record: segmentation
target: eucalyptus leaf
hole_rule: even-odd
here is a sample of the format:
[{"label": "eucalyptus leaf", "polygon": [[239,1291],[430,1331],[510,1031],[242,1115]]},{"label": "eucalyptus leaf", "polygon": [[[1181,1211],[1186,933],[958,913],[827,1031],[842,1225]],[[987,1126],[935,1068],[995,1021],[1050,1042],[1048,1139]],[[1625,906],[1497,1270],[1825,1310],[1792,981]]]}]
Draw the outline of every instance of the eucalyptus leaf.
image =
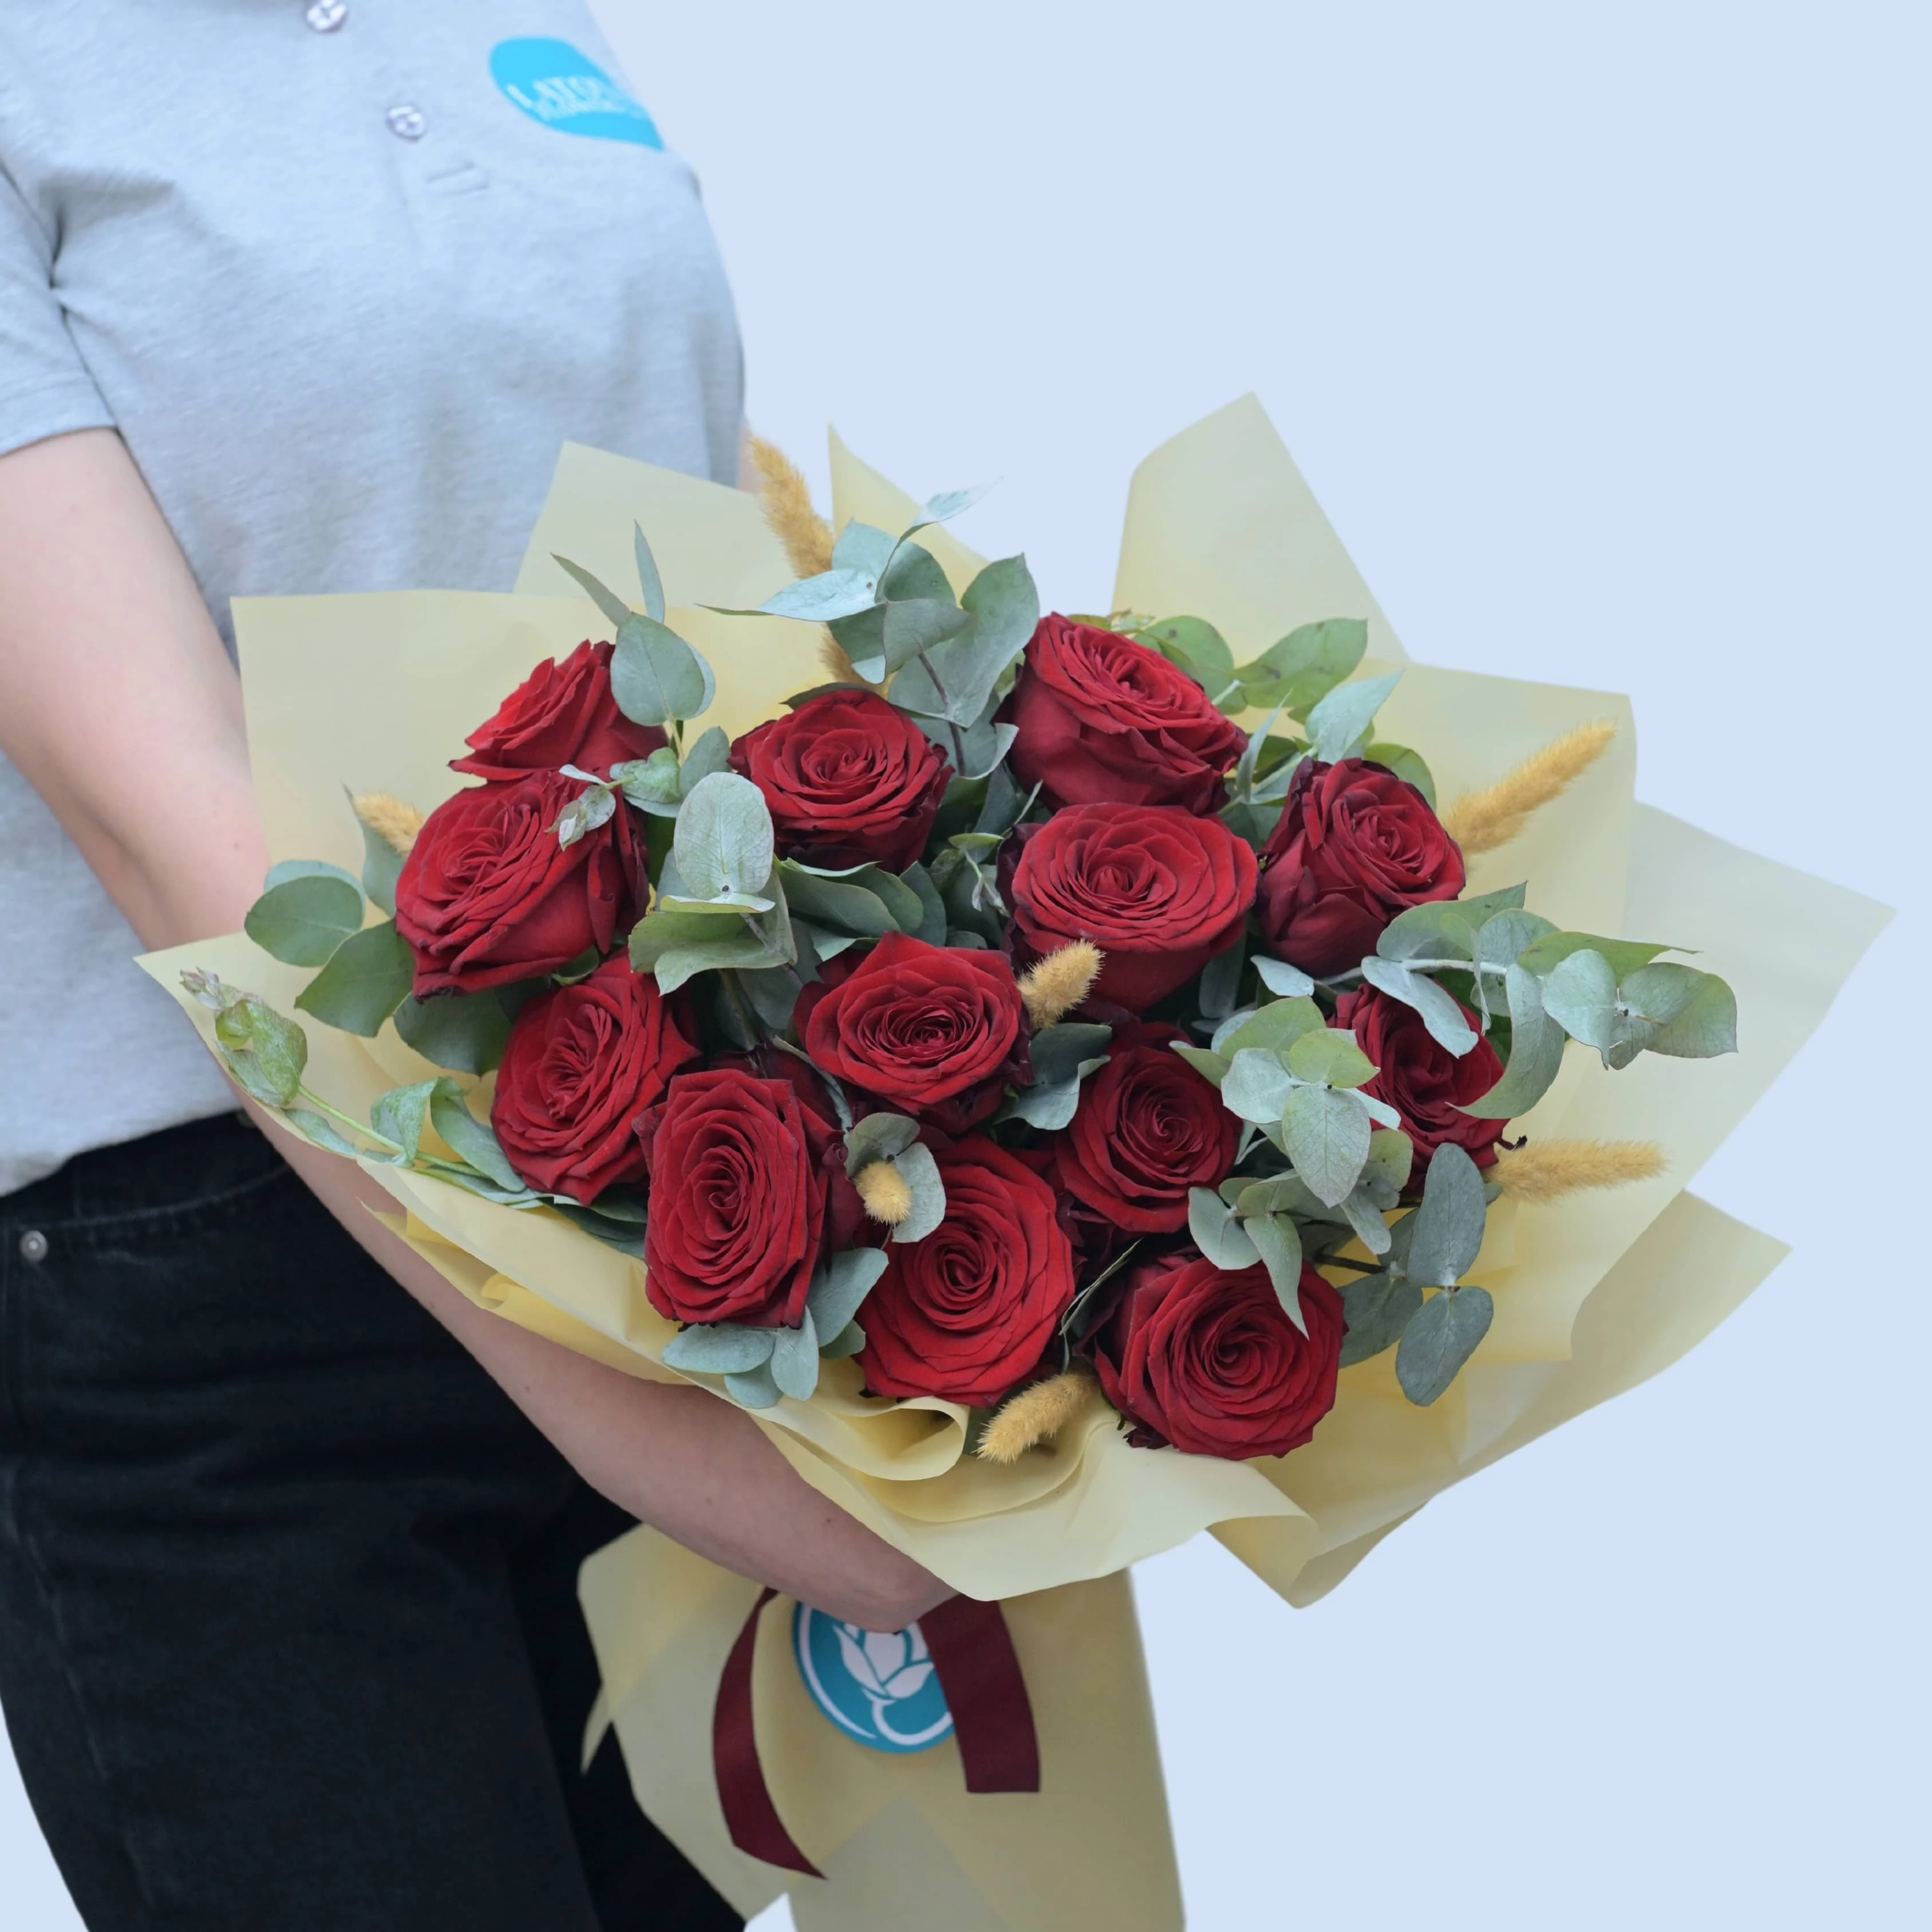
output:
[{"label": "eucalyptus leaf", "polygon": [[1298,1036],[1288,1046],[1286,1055],[1288,1070],[1297,1079],[1341,1088],[1355,1088],[1373,1077],[1378,1070],[1358,1047],[1351,1032],[1331,1027],[1308,1030]]},{"label": "eucalyptus leaf", "polygon": [[685,1372],[740,1375],[754,1370],[770,1360],[778,1331],[770,1328],[722,1324],[694,1325],[682,1329],[666,1346],[662,1357],[666,1365]]},{"label": "eucalyptus leaf", "polygon": [[430,1118],[436,1132],[460,1159],[505,1189],[518,1190],[530,1185],[512,1167],[490,1126],[475,1119],[461,1089],[454,1081],[446,1078],[434,1083],[430,1097]]},{"label": "eucalyptus leaf", "polygon": [[1075,1076],[1051,1084],[1039,1082],[1016,1092],[1010,1103],[1010,1114],[1042,1130],[1055,1131],[1069,1126],[1077,1111],[1082,1077],[1106,1064],[1105,1055],[1081,1063]]},{"label": "eucalyptus leaf", "polygon": [[336,1154],[357,1157],[364,1150],[347,1139],[328,1118],[310,1108],[292,1106],[286,1108],[283,1117],[311,1141]]},{"label": "eucalyptus leaf", "polygon": [[1308,1334],[1306,1317],[1300,1304],[1300,1285],[1304,1256],[1299,1234],[1292,1220],[1284,1214],[1250,1219],[1241,1223],[1242,1230],[1257,1251],[1268,1272],[1278,1299],[1292,1324],[1304,1336]]},{"label": "eucalyptus leaf", "polygon": [[661,624],[665,617],[665,598],[660,574],[640,524],[634,522],[634,558],[640,579],[642,604],[646,616]]},{"label": "eucalyptus leaf", "polygon": [[879,938],[900,929],[890,910],[878,894],[849,881],[814,873],[790,860],[778,862],[788,902],[796,915],[811,920],[814,926],[863,938]]},{"label": "eucalyptus leaf", "polygon": [[327,861],[302,859],[280,861],[270,867],[265,877],[262,890],[265,893],[289,880],[308,878],[326,878],[336,879],[360,891],[357,875],[341,867]]},{"label": "eucalyptus leaf", "polygon": [[1064,1022],[1042,1030],[1032,1036],[1030,1056],[1036,1084],[1054,1086],[1076,1077],[1079,1065],[1106,1052],[1113,1035],[1110,1026],[1090,1022]]},{"label": "eucalyptus leaf", "polygon": [[407,1046],[434,1064],[464,1073],[481,1076],[499,1065],[510,1030],[511,1017],[494,988],[474,994],[441,992],[420,999],[406,996],[394,1010],[396,1030]]},{"label": "eucalyptus leaf", "polygon": [[[376,1134],[396,1144],[400,1150],[398,1160],[404,1166],[414,1162],[418,1154],[421,1134],[438,1081],[433,1079],[399,1087],[384,1092],[371,1103],[369,1117]],[[514,1184],[520,1188],[524,1184],[513,1178]]]},{"label": "eucalyptus leaf", "polygon": [[890,532],[854,520],[844,525],[835,542],[830,560],[832,571],[855,573],[875,584],[893,554],[896,543]]},{"label": "eucalyptus leaf", "polygon": [[554,560],[584,589],[614,627],[622,626],[632,614],[629,606],[587,570],[553,552]]},{"label": "eucalyptus leaf", "polygon": [[892,1162],[912,1196],[909,1214],[892,1227],[889,1238],[896,1244],[920,1242],[938,1228],[946,1216],[946,1200],[944,1182],[932,1150],[922,1144],[915,1144],[904,1149]]},{"label": "eucalyptus leaf", "polygon": [[825,622],[866,610],[878,602],[876,578],[868,572],[839,567],[784,586],[755,610],[724,610],[722,614],[740,615],[767,614],[808,622]]},{"label": "eucalyptus leaf", "polygon": [[1476,1118],[1510,1120],[1528,1112],[1549,1090],[1560,1069],[1567,1036],[1562,1028],[1547,1015],[1543,1006],[1541,982],[1520,964],[1510,964],[1504,978],[1511,1022],[1510,1056],[1503,1077],[1484,1095],[1459,1109]]},{"label": "eucalyptus leaf", "polygon": [[1198,617],[1184,616],[1161,620],[1132,633],[1136,640],[1156,650],[1213,692],[1222,688],[1235,676],[1233,653],[1220,633],[1213,625]]},{"label": "eucalyptus leaf", "polygon": [[1348,755],[1367,732],[1376,712],[1400,680],[1400,672],[1337,686],[1312,708],[1306,720],[1315,757],[1329,763]]},{"label": "eucalyptus leaf", "polygon": [[1295,1087],[1287,1096],[1281,1126],[1282,1143],[1296,1170],[1317,1197],[1328,1206],[1337,1206],[1352,1190],[1367,1159],[1372,1130],[1371,1118],[1359,1094],[1318,1086]]},{"label": "eucalyptus leaf", "polygon": [[1586,949],[1570,952],[1543,976],[1541,996],[1544,1011],[1573,1037],[1596,1048],[1606,1058],[1616,1038],[1618,1016],[1616,973],[1610,961],[1598,951]]},{"label": "eucalyptus leaf", "polygon": [[1430,1298],[1407,1323],[1398,1346],[1396,1366],[1398,1381],[1409,1400],[1420,1406],[1430,1406],[1447,1389],[1489,1330],[1493,1315],[1493,1302],[1486,1290],[1474,1286],[1443,1291]]},{"label": "eucalyptus leaf", "polygon": [[780,1392],[798,1401],[808,1400],[816,1390],[819,1366],[818,1337],[813,1316],[808,1306],[798,1328],[779,1327],[774,1330],[774,1344],[770,1360],[770,1372]]},{"label": "eucalyptus leaf", "polygon": [[1222,1103],[1239,1118],[1264,1125],[1281,1120],[1292,1094],[1298,1090],[1276,1053],[1264,1048],[1243,1048],[1235,1051],[1220,1087]]},{"label": "eucalyptus leaf", "polygon": [[333,867],[329,872],[283,878],[254,902],[244,917],[244,930],[250,940],[278,961],[298,967],[322,966],[346,938],[362,928],[364,910],[364,892],[358,881]]},{"label": "eucalyptus leaf", "polygon": [[948,599],[915,598],[886,603],[883,608],[881,627],[883,675],[890,676],[933,646],[970,628],[972,616]]},{"label": "eucalyptus leaf", "polygon": [[1409,1179],[1413,1164],[1413,1144],[1408,1134],[1399,1130],[1382,1130],[1372,1132],[1370,1152],[1363,1177],[1364,1186],[1372,1184],[1387,1196],[1378,1205],[1391,1208]]},{"label": "eucalyptus leaf", "polygon": [[941,946],[946,943],[946,908],[924,865],[915,862],[901,875],[902,882],[914,893],[920,905],[920,923],[912,929],[914,935],[928,944]]},{"label": "eucalyptus leaf", "polygon": [[1420,754],[1409,748],[1388,742],[1372,742],[1364,747],[1362,755],[1365,760],[1381,765],[1418,790],[1432,811],[1437,808],[1437,793],[1432,772]]},{"label": "eucalyptus leaf", "polygon": [[1525,910],[1518,908],[1497,912],[1483,921],[1478,934],[1478,956],[1484,963],[1505,967],[1514,962],[1534,943],[1557,930],[1552,922]]},{"label": "eucalyptus leaf", "polygon": [[[1246,945],[1244,936],[1211,958],[1202,970],[1199,982],[1198,1001],[1204,1017],[1225,1018],[1234,1010],[1246,957]],[[1306,992],[1312,989],[1306,986],[1300,990]]]},{"label": "eucalyptus leaf", "polygon": [[916,712],[964,725],[975,722],[986,708],[1002,674],[1023,650],[1039,623],[1038,593],[1023,557],[1012,557],[987,565],[968,587],[960,602],[973,620],[968,629],[934,646],[922,658],[908,664],[894,679],[890,694],[895,703]]},{"label": "eucalyptus leaf", "polygon": [[1650,963],[1661,952],[1678,950],[1664,944],[1611,939],[1582,933],[1555,931],[1535,940],[1519,956],[1519,963],[1540,977],[1546,977],[1559,964],[1582,950],[1593,951],[1606,960],[1617,976],[1624,975]]},{"label": "eucalyptus leaf", "polygon": [[1300,626],[1269,647],[1253,667],[1285,685],[1280,702],[1297,720],[1306,719],[1314,706],[1353,672],[1366,651],[1366,623],[1363,619],[1333,618]]},{"label": "eucalyptus leaf", "polygon": [[250,1095],[270,1107],[285,1108],[295,1100],[308,1058],[308,1041],[300,1027],[286,1019],[257,995],[244,993],[231,999],[217,1012],[213,1027],[229,1072]]},{"label": "eucalyptus leaf", "polygon": [[1340,1204],[1345,1218],[1358,1238],[1370,1253],[1380,1256],[1387,1253],[1391,1245],[1391,1237],[1383,1214],[1383,1204],[1377,1201],[1366,1182],[1369,1170],[1364,1169],[1364,1178]]},{"label": "eucalyptus leaf", "polygon": [[891,1112],[870,1114],[857,1120],[844,1134],[845,1171],[848,1176],[856,1175],[862,1168],[876,1160],[895,1159],[916,1142],[920,1130],[917,1120]]},{"label": "eucalyptus leaf", "polygon": [[1246,1048],[1282,1052],[1304,1034],[1325,1027],[1325,1019],[1312,999],[1298,998],[1270,1002],[1240,1022],[1239,1025],[1218,1028],[1211,1043],[1215,1052],[1228,1056]]},{"label": "eucalyptus leaf", "polygon": [[1714,974],[1700,973],[1695,976],[1697,983],[1688,1004],[1648,1043],[1648,1051],[1672,1057],[1706,1058],[1737,1051],[1737,1009],[1735,993],[1726,982]]},{"label": "eucalyptus leaf", "polygon": [[1312,994],[1315,982],[1311,976],[1300,969],[1281,961],[1257,955],[1252,962],[1264,986],[1278,997],[1289,999],[1306,998]]},{"label": "eucalyptus leaf", "polygon": [[1180,1042],[1172,1042],[1172,1049],[1191,1067],[1217,1089],[1221,1088],[1231,1063],[1225,1055]]},{"label": "eucalyptus leaf", "polygon": [[1411,1279],[1425,1285],[1448,1288],[1456,1284],[1474,1263],[1483,1244],[1486,1222],[1485,1189],[1479,1171],[1468,1153],[1452,1142],[1438,1146],[1430,1161],[1408,1252],[1407,1271]]},{"label": "eucalyptus leaf", "polygon": [[296,998],[295,1006],[326,1024],[365,1037],[374,1037],[410,990],[414,974],[414,956],[391,921],[353,933],[340,945],[319,974]]},{"label": "eucalyptus leaf", "polygon": [[697,651],[658,620],[632,613],[619,626],[610,672],[613,697],[626,716],[638,724],[652,727],[695,717],[706,710],[712,687],[712,674]]},{"label": "eucalyptus leaf", "polygon": [[1237,1271],[1257,1263],[1261,1254],[1232,1208],[1212,1190],[1195,1186],[1189,1192],[1189,1228],[1196,1244],[1204,1257],[1226,1271]]},{"label": "eucalyptus leaf", "polygon": [[1361,968],[1364,979],[1376,988],[1417,1010],[1430,1036],[1450,1053],[1460,1058],[1474,1049],[1479,1036],[1469,1024],[1459,1003],[1436,982],[1397,960],[1378,956],[1364,959]]},{"label": "eucalyptus leaf", "polygon": [[674,852],[680,876],[698,897],[710,898],[724,893],[758,896],[766,889],[773,868],[774,833],[770,810],[758,785],[734,772],[716,772],[700,780],[686,795],[677,820]]},{"label": "eucalyptus leaf", "polygon": [[748,1372],[726,1374],[724,1379],[725,1392],[733,1400],[747,1409],[764,1410],[776,1406],[782,1395],[768,1361]]},{"label": "eucalyptus leaf", "polygon": [[820,1343],[820,1353],[822,1359],[830,1360],[844,1359],[856,1354],[866,1347],[867,1338],[863,1328],[856,1321],[850,1322],[831,1340]]},{"label": "eucalyptus leaf", "polygon": [[852,1321],[866,1296],[890,1265],[890,1256],[882,1250],[867,1247],[844,1250],[832,1256],[817,1272],[808,1292],[807,1303],[819,1333],[837,1336]]},{"label": "eucalyptus leaf", "polygon": [[682,793],[682,778],[676,754],[668,746],[652,752],[646,759],[630,760],[613,769],[612,776],[628,802],[637,808],[661,817],[675,818],[679,809]]},{"label": "eucalyptus leaf", "polygon": [[1399,1274],[1379,1274],[1365,1276],[1348,1283],[1342,1291],[1347,1333],[1340,1356],[1341,1366],[1346,1367],[1378,1354],[1396,1342],[1423,1303],[1422,1290]]}]

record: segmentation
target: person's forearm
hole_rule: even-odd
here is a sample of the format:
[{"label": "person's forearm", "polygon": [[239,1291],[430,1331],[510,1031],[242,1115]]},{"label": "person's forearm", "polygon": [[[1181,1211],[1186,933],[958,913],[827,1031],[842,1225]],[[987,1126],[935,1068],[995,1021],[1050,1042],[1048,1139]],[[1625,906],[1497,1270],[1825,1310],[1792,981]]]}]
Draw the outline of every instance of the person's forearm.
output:
[{"label": "person's forearm", "polygon": [[624,1508],[710,1559],[868,1629],[899,1629],[953,1592],[812,1489],[743,1413],[698,1387],[644,1382],[543,1340],[472,1304],[369,1210],[394,1211],[394,1202],[350,1163],[301,1142],[278,1126],[263,1125],[277,1146],[358,1242],[456,1336],[592,1486]]}]

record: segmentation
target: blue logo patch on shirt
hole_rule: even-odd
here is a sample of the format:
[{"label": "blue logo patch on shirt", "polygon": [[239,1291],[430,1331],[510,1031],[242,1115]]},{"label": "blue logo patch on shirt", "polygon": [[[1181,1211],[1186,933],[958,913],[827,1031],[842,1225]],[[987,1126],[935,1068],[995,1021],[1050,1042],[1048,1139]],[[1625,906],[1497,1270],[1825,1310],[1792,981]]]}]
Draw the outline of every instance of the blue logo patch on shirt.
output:
[{"label": "blue logo patch on shirt", "polygon": [[807,1690],[820,1711],[847,1735],[882,1753],[908,1754],[924,1750],[952,1733],[953,1722],[923,1637],[916,1623],[896,1634],[870,1633],[800,1604],[794,1610],[792,1634],[795,1657]]},{"label": "blue logo patch on shirt", "polygon": [[650,113],[595,64],[570,44],[550,38],[523,38],[501,41],[490,52],[490,74],[505,96],[522,112],[548,128],[583,136],[628,141],[662,151],[664,144]]}]

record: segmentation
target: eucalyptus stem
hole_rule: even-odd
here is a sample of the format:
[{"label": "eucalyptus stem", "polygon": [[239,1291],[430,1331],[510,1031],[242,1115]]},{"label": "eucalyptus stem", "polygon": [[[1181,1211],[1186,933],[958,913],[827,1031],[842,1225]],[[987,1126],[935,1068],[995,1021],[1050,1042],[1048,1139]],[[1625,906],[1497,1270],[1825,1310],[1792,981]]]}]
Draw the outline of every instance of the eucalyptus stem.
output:
[{"label": "eucalyptus stem", "polygon": [[400,1152],[402,1144],[383,1135],[364,1122],[359,1121],[338,1109],[303,1084],[298,1084],[297,1094],[316,1112],[334,1120],[356,1132]]},{"label": "eucalyptus stem", "polygon": [[[1508,970],[1506,964],[1455,958],[1417,958],[1388,962],[1411,970],[1453,970],[1502,978]],[[1358,967],[1321,979],[1317,983],[1330,988],[1362,977],[1362,968]]]},{"label": "eucalyptus stem", "polygon": [[[926,652],[918,652],[916,659],[928,675],[943,706],[950,714],[952,700],[943,680]],[[949,716],[946,721],[953,742],[955,772],[963,778],[965,760],[963,737],[958,724]]]}]

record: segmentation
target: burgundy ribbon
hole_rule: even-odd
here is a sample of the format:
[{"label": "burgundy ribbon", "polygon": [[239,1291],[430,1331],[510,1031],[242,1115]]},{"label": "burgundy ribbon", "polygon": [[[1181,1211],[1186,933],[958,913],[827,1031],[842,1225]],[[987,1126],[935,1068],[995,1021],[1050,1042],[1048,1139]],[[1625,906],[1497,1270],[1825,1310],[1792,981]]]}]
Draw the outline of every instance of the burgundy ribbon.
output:
[{"label": "burgundy ribbon", "polygon": [[[968,1790],[974,1793],[1037,1792],[1041,1786],[1038,1738],[1024,1678],[1000,1605],[956,1597],[919,1620],[953,1721]],[[823,1876],[792,1838],[779,1816],[764,1775],[755,1736],[752,1695],[752,1669],[760,1616],[776,1592],[764,1590],[733,1646],[721,1678],[713,1721],[714,1773],[731,1840],[739,1849],[766,1862],[812,1876]]]}]

